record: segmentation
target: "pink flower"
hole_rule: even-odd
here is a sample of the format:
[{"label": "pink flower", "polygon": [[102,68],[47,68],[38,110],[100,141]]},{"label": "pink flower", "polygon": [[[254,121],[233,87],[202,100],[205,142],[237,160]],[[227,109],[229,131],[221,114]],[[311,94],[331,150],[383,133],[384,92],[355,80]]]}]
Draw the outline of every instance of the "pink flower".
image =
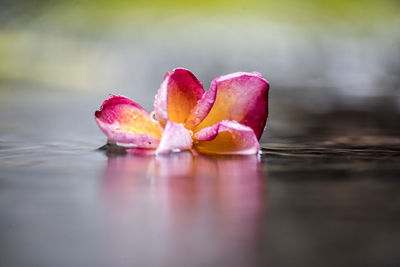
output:
[{"label": "pink flower", "polygon": [[154,151],[158,154],[193,149],[204,154],[223,154],[227,155],[238,154],[242,155],[259,153],[259,141],[265,126],[268,114],[268,99],[269,83],[258,73],[238,72],[218,77],[212,81],[210,89],[205,93],[203,87],[195,75],[186,69],[178,68],[167,72],[154,100],[154,112],[156,120],[139,105],[125,96],[112,95],[106,100],[95,114],[95,119],[100,128],[107,137],[109,142],[129,148],[136,148]]}]

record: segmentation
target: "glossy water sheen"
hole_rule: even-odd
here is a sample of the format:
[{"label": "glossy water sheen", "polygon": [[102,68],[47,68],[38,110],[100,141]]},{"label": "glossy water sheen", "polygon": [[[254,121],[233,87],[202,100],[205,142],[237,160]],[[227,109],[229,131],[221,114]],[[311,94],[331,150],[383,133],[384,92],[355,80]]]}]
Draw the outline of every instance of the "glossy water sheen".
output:
[{"label": "glossy water sheen", "polygon": [[246,157],[219,157],[193,156],[189,153],[178,153],[168,156],[153,157],[126,155],[115,149],[98,150],[105,140],[93,122],[93,112],[100,101],[75,100],[72,108],[49,99],[31,99],[25,103],[2,104],[0,146],[0,266],[234,266],[396,266],[400,261],[399,245],[400,239],[400,141],[392,137],[332,138],[325,142],[310,138],[300,141],[295,139],[263,144],[262,155]]}]

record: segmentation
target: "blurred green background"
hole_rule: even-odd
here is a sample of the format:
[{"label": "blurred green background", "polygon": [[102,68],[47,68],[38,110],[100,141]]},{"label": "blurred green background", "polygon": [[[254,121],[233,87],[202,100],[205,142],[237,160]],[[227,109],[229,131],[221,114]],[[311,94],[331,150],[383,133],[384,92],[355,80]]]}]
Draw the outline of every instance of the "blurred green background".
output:
[{"label": "blurred green background", "polygon": [[98,106],[108,93],[119,93],[129,96],[151,111],[154,96],[165,72],[176,67],[184,67],[194,71],[207,90],[212,79],[220,75],[238,71],[257,71],[263,74],[271,84],[270,98],[271,112],[268,125],[270,136],[300,136],[316,129],[325,129],[329,132],[343,132],[347,125],[351,128],[348,132],[353,132],[360,128],[383,129],[388,132],[397,134],[400,104],[400,1],[388,0],[349,0],[211,1],[105,1],[22,1],[2,0],[0,4],[0,97],[7,98],[16,93],[29,102],[32,94],[57,94],[86,97],[92,109]]}]

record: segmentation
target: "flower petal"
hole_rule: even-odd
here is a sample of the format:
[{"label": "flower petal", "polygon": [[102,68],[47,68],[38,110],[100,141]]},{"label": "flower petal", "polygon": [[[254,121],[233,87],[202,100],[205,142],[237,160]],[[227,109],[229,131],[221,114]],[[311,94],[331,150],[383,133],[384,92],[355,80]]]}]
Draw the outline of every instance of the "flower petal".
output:
[{"label": "flower petal", "polygon": [[253,129],[256,136],[259,140],[265,126],[268,113],[268,97],[269,85],[267,81],[263,78],[261,74],[254,72],[252,73],[238,72],[216,78],[211,84],[210,90],[206,92],[198,104],[193,110],[185,125],[188,129],[192,129],[196,132],[206,127],[212,126],[222,120],[234,120]]},{"label": "flower petal", "polygon": [[139,105],[125,96],[112,95],[103,103],[99,110],[95,112],[95,119],[99,127],[108,138],[109,142],[124,146],[146,148],[155,148],[158,146],[162,134],[158,124],[152,121],[149,114]]},{"label": "flower petal", "polygon": [[168,120],[178,123],[184,123],[193,108],[204,93],[204,89],[200,82],[193,73],[186,69],[178,68],[168,72],[165,76],[163,81],[160,86],[154,102],[155,113],[158,120],[161,125],[164,126]]},{"label": "flower petal", "polygon": [[224,120],[210,127],[204,128],[195,134],[195,148],[198,152],[208,154],[219,154],[232,155],[236,154],[241,155],[249,155],[258,153],[259,149],[259,144],[256,136],[251,128],[243,125],[235,121],[228,121]]},{"label": "flower petal", "polygon": [[190,132],[181,124],[175,123],[171,121],[167,121],[160,143],[156,151],[156,154],[162,154],[166,153],[191,149],[192,145],[192,138]]}]

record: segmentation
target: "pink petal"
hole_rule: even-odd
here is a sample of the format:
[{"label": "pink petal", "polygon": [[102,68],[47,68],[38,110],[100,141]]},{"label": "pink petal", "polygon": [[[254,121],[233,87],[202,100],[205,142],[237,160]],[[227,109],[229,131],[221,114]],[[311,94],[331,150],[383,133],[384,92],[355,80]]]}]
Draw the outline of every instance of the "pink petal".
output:
[{"label": "pink petal", "polygon": [[193,108],[204,93],[203,87],[199,81],[194,75],[193,73],[186,69],[178,68],[168,72],[165,76],[163,81],[160,86],[154,102],[155,113],[158,120],[161,125],[164,126],[168,120],[178,123],[184,123]]},{"label": "pink petal", "polygon": [[156,151],[156,154],[162,154],[172,152],[176,152],[191,149],[192,145],[192,138],[190,132],[181,124],[175,123],[171,121],[167,121],[159,146]]},{"label": "pink petal", "polygon": [[210,90],[206,92],[191,113],[185,124],[188,129],[192,129],[196,132],[204,128],[209,127],[223,120],[234,120],[253,129],[258,139],[260,138],[265,126],[268,114],[268,98],[269,84],[260,74],[255,72],[252,73],[238,72],[216,78],[211,84]]},{"label": "pink petal", "polygon": [[224,120],[210,127],[205,128],[199,131],[195,135],[195,148],[198,152],[208,154],[240,155],[249,155],[258,153],[259,149],[259,145],[258,140],[252,129],[235,121],[228,121]]},{"label": "pink petal", "polygon": [[158,124],[152,121],[149,114],[138,104],[126,97],[116,95],[112,95],[103,103],[99,110],[95,112],[95,120],[100,128],[107,137],[109,142],[128,147],[151,148],[156,148],[158,145],[162,134]]}]

